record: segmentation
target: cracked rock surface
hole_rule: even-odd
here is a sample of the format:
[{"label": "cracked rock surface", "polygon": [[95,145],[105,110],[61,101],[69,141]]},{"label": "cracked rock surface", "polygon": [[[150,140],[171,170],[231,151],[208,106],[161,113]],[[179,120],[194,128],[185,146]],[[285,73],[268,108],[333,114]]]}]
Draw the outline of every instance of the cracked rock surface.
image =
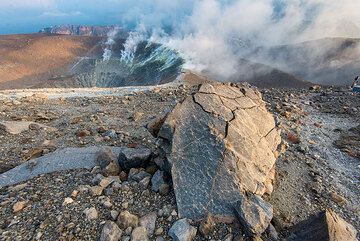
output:
[{"label": "cracked rock surface", "polygon": [[174,188],[180,217],[196,219],[202,219],[210,214],[225,221],[232,220],[235,216],[236,203],[246,197],[246,192],[261,196],[272,191],[272,180],[275,174],[274,167],[276,159],[276,151],[281,139],[273,117],[267,110],[261,95],[257,90],[245,85],[234,85],[220,83],[202,84],[198,92],[187,98],[170,113],[159,133],[162,143],[161,147],[165,152],[170,165]]}]

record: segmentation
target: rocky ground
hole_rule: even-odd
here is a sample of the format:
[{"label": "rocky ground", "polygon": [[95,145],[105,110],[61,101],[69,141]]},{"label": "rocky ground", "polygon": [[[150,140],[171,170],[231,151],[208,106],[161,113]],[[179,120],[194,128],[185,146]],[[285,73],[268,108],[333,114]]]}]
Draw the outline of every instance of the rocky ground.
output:
[{"label": "rocky ground", "polygon": [[[287,147],[285,154],[280,157],[277,163],[277,185],[270,201],[274,206],[275,214],[274,225],[280,229],[285,230],[301,220],[306,219],[309,215],[328,208],[335,210],[359,230],[360,222],[359,184],[359,157],[348,151],[341,151],[336,144],[343,139],[344,134],[348,133],[350,129],[358,125],[360,118],[360,106],[359,95],[353,93],[346,89],[341,90],[328,88],[323,90],[315,91],[300,91],[292,90],[288,91],[264,90],[264,97],[271,104],[271,108],[279,120],[279,124],[283,132],[284,148]],[[357,135],[352,135],[353,139],[347,138],[348,149],[357,149],[360,143]]]},{"label": "rocky ground", "polygon": [[[283,140],[282,147],[285,152],[277,161],[277,174],[275,190],[269,200],[274,207],[274,215],[273,224],[281,237],[285,237],[292,225],[326,208],[332,208],[342,217],[356,228],[360,228],[359,177],[359,140],[354,132],[349,130],[360,124],[360,96],[345,90],[324,89],[315,91],[283,90],[268,89],[262,91],[269,108],[274,114],[282,131]],[[166,188],[155,192],[152,188],[149,178],[135,179],[128,175],[105,178],[97,167],[92,170],[76,170],[43,175],[15,186],[0,188],[0,240],[98,240],[106,234],[120,235],[122,240],[141,240],[141,236],[148,232],[151,240],[170,240],[169,234],[175,233],[169,230],[178,219],[174,192]],[[168,88],[137,92],[123,96],[60,98],[50,99],[44,96],[38,95],[10,100],[6,98],[0,101],[0,121],[27,120],[53,128],[43,128],[35,124],[29,126],[28,130],[14,135],[2,130],[0,141],[0,173],[31,159],[65,147],[108,146],[144,147],[154,150],[156,146],[156,140],[145,127],[150,120],[171,109],[197,88],[183,86],[178,88]],[[177,228],[184,226],[189,233],[193,233],[195,226],[198,230],[194,240],[243,240],[241,230],[235,225],[217,224],[214,232],[206,237],[200,234],[199,223],[193,222],[189,224],[180,221]],[[142,170],[132,170],[133,174],[140,172],[153,176],[157,168],[149,168]],[[268,240],[275,235],[269,231],[261,238]]]}]

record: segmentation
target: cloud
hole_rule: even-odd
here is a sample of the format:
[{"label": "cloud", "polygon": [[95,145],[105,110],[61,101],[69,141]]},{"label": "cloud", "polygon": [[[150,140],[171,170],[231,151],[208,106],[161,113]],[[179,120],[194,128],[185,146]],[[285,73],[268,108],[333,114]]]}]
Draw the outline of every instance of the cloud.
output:
[{"label": "cloud", "polygon": [[[171,36],[159,35],[156,29],[154,39],[180,51],[187,60],[187,67],[198,71],[209,70],[224,78],[233,75],[237,70],[239,57],[259,46],[270,46],[294,43],[328,37],[360,37],[360,15],[358,11],[360,7],[360,0],[289,0],[285,1],[275,0],[238,0],[228,1],[206,0],[196,0],[191,5],[192,10],[183,15],[180,22],[172,22],[172,28],[176,30]],[[147,27],[147,22],[142,22],[146,17],[142,16],[138,20]],[[169,10],[168,15],[173,14]],[[159,29],[161,25],[155,27]]]}]

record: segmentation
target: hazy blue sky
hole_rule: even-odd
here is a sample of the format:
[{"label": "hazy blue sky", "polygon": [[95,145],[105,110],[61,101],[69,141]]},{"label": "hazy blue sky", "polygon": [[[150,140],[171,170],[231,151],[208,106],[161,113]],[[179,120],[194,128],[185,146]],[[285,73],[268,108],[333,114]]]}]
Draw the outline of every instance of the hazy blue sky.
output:
[{"label": "hazy blue sky", "polygon": [[140,23],[152,27],[163,28],[170,25],[184,34],[209,32],[214,26],[218,27],[217,32],[227,29],[228,33],[242,35],[247,34],[251,37],[256,37],[265,33],[268,38],[275,33],[280,37],[297,36],[306,30],[306,38],[313,38],[333,36],[358,36],[360,25],[360,0],[230,0],[0,0],[0,34],[17,33],[30,33],[37,32],[42,28],[54,25],[74,24],[91,25],[105,25],[116,24],[133,27]]},{"label": "hazy blue sky", "polygon": [[96,25],[124,24],[133,25],[140,21],[158,25],[159,23],[177,21],[186,15],[191,13],[192,6],[194,1],[188,0],[184,0],[180,1],[176,0],[0,0],[0,34],[13,33],[26,33],[37,32],[42,28],[54,25],[73,24]]}]

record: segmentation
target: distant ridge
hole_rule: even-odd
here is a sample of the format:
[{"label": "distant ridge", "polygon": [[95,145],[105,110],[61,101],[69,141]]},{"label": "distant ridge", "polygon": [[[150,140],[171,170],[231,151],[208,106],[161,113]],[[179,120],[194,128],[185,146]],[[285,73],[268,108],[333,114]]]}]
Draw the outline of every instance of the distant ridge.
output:
[{"label": "distant ridge", "polygon": [[59,25],[55,26],[44,28],[39,31],[39,33],[56,34],[64,35],[81,36],[85,36],[104,37],[108,36],[109,33],[114,31],[115,32],[119,35],[120,35],[126,38],[128,33],[128,31],[121,27],[116,25],[106,26],[96,26],[76,25]]}]

